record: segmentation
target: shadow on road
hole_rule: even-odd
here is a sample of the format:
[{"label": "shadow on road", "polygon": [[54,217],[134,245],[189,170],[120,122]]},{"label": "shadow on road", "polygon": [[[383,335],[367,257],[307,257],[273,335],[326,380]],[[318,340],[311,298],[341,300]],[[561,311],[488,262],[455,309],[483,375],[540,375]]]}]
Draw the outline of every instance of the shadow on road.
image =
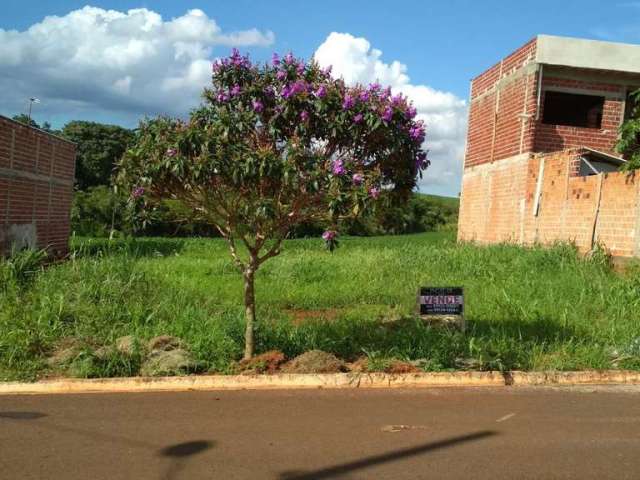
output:
[{"label": "shadow on road", "polygon": [[[121,436],[98,432],[78,427],[56,424],[49,422],[38,422],[38,427],[63,434],[71,434],[81,436],[93,441],[99,441],[116,445],[125,445],[131,448],[137,448],[156,451],[159,456],[171,458],[171,462],[163,477],[168,480],[174,479],[184,467],[188,457],[201,453],[213,447],[216,442],[205,440],[197,440],[175,444],[162,448],[149,442],[131,439]],[[29,411],[6,411],[0,413],[0,420],[5,419],[14,421],[35,420],[49,416],[45,413]]]},{"label": "shadow on road", "polygon": [[213,447],[215,443],[210,441],[202,440],[196,440],[198,441],[193,441],[176,444],[164,448],[159,451],[159,455],[165,457],[169,457],[173,459],[163,477],[167,480],[173,480],[184,467],[188,456],[189,457],[201,453]]},{"label": "shadow on road", "polygon": [[177,444],[164,448],[160,452],[160,456],[175,457],[179,458],[194,455],[210,448],[213,446],[213,442],[200,440],[196,441],[186,442]]},{"label": "shadow on road", "polygon": [[363,458],[363,459],[341,464],[310,472],[285,472],[280,475],[280,480],[314,480],[326,478],[335,478],[349,473],[358,470],[382,464],[399,460],[431,451],[451,447],[463,443],[480,440],[498,434],[494,431],[482,431],[435,442],[430,442],[419,446],[402,449],[383,454]]}]

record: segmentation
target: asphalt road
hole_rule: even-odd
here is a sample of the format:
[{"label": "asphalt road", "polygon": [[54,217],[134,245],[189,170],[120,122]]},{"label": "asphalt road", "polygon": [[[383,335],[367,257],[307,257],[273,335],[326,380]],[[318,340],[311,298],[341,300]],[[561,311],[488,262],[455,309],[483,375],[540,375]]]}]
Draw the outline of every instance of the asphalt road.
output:
[{"label": "asphalt road", "polygon": [[479,389],[259,391],[29,396],[0,396],[0,479],[298,479],[553,479],[566,478],[595,479],[640,479],[640,387],[614,388],[548,389]]}]

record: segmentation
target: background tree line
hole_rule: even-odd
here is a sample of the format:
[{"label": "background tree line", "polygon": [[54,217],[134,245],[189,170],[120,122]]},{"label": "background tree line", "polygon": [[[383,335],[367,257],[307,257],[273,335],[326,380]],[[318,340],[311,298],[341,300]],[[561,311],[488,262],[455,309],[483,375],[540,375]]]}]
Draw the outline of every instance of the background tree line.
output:
[{"label": "background tree line", "polygon": [[[114,166],[135,138],[136,131],[118,126],[85,121],[69,121],[61,130],[54,130],[46,121],[42,126],[22,113],[12,119],[36,127],[74,142],[77,146],[76,179],[74,200],[72,210],[72,230],[76,235],[104,237],[125,234],[164,236],[217,236],[217,232],[198,219],[194,213],[178,200],[166,199],[145,228],[134,232],[131,219],[127,218],[125,203],[130,192],[117,192],[113,186]],[[363,236],[414,233],[452,228],[457,225],[458,199],[416,193],[405,206],[395,207],[381,205],[361,219],[343,224],[340,229],[342,234]],[[321,236],[325,225],[305,224],[295,229],[294,236]]]}]

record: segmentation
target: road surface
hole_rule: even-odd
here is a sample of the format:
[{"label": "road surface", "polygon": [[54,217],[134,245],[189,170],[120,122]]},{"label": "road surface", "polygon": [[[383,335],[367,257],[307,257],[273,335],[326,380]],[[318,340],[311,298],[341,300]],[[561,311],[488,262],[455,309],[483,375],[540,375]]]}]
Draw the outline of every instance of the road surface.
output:
[{"label": "road surface", "polygon": [[429,479],[640,479],[640,387],[601,388],[504,388],[392,390],[324,390],[248,391],[28,396],[0,396],[0,479],[35,479],[210,479]]}]

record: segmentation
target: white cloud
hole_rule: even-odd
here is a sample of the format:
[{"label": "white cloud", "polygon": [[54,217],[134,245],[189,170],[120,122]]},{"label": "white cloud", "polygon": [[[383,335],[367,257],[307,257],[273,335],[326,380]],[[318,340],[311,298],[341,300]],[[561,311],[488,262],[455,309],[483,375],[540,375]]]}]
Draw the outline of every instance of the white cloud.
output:
[{"label": "white cloud", "polygon": [[430,151],[431,166],[427,170],[420,185],[421,191],[455,195],[459,194],[467,118],[467,107],[465,101],[451,93],[436,90],[426,85],[416,85],[411,83],[407,71],[407,66],[397,61],[385,63],[381,60],[382,52],[372,47],[365,38],[357,38],[347,33],[332,32],[316,51],[314,57],[321,66],[332,65],[334,75],[343,77],[348,84],[377,82],[391,86],[394,93],[401,92],[412,100],[418,112],[417,118],[424,120],[427,126],[427,138],[424,146]]},{"label": "white cloud", "polygon": [[198,103],[202,88],[210,82],[211,62],[216,46],[225,54],[230,46],[268,46],[274,42],[274,34],[253,29],[235,32],[225,32],[201,10],[191,10],[177,18],[165,20],[156,12],[146,9],[135,9],[123,12],[86,6],[62,16],[50,16],[22,31],[0,29],[0,111],[10,114],[22,112],[25,99],[35,95],[44,101],[37,111],[46,116],[100,113],[107,116],[111,113],[134,120],[143,114],[169,113],[183,115]]}]

